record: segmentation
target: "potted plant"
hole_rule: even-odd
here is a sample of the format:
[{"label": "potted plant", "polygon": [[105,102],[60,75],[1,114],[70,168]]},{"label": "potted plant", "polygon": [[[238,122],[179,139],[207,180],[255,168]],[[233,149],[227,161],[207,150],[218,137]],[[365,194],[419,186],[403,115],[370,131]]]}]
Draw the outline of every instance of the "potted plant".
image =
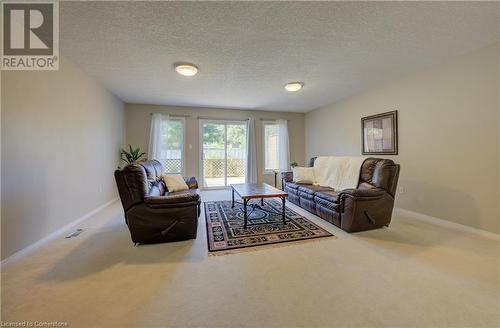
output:
[{"label": "potted plant", "polygon": [[294,161],[291,161],[289,164],[291,168],[293,168],[299,165],[298,164],[298,163]]},{"label": "potted plant", "polygon": [[129,150],[121,149],[121,160],[128,164],[126,165],[134,164],[141,160],[141,159],[145,154],[145,152],[141,152],[140,147],[135,148],[135,150],[129,143]]}]

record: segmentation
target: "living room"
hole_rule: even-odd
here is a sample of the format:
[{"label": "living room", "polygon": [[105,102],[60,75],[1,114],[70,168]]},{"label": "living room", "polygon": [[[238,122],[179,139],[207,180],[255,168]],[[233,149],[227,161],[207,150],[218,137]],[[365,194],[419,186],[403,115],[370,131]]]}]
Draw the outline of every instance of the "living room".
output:
[{"label": "living room", "polygon": [[154,2],[112,1],[52,2],[2,1],[1,118],[1,326],[150,327],[500,327],[500,2]]}]

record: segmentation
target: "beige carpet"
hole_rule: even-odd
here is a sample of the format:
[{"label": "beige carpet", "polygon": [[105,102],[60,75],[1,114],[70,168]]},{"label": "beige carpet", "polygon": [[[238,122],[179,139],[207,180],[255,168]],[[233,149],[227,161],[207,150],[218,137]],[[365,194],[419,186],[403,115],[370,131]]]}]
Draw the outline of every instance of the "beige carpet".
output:
[{"label": "beige carpet", "polygon": [[[2,268],[2,321],[61,321],[75,327],[500,327],[500,243],[471,234],[456,231],[407,218],[395,217],[390,228],[350,235],[292,205],[293,209],[335,234],[338,238],[277,248],[217,257],[208,257],[202,212],[196,240],[176,243],[133,247],[124,224],[121,206],[117,202],[80,226],[86,230],[78,238],[53,240],[37,251]],[[229,199],[229,192],[203,192],[204,200]]]}]

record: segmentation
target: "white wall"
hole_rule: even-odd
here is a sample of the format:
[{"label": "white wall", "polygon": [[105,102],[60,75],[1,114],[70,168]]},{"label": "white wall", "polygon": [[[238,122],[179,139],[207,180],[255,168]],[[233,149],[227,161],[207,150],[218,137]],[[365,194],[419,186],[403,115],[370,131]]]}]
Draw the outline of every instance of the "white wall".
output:
[{"label": "white wall", "polygon": [[499,137],[500,71],[500,43],[421,72],[375,88],[306,114],[306,156],[334,154],[339,155],[361,155],[361,117],[393,110],[399,110],[399,156],[387,156],[401,164],[400,186],[406,188],[406,193],[397,195],[397,206],[447,220],[500,234],[499,193],[499,163],[500,141]]},{"label": "white wall", "polygon": [[[263,181],[274,184],[274,175],[264,175],[263,142],[263,122],[259,119],[276,119],[281,118],[288,119],[290,144],[290,159],[296,161],[302,165],[304,164],[305,144],[304,117],[303,113],[270,112],[266,111],[233,110],[205,108],[165,106],[134,104],[126,104],[126,143],[141,147],[146,153],[148,147],[150,126],[151,118],[150,114],[154,112],[161,112],[173,115],[190,115],[186,120],[186,140],[185,145],[186,163],[185,174],[199,178],[199,121],[198,117],[205,117],[225,119],[243,119],[252,117],[255,119],[256,131],[256,140],[258,171],[259,181]],[[191,143],[192,149],[188,148]]]},{"label": "white wall", "polygon": [[1,72],[2,95],[1,99],[2,117],[1,218],[1,255],[3,259],[55,231],[117,196],[113,173],[118,164],[119,152],[124,136],[124,120],[123,103],[87,76],[69,60],[62,58],[59,71],[5,71]]}]

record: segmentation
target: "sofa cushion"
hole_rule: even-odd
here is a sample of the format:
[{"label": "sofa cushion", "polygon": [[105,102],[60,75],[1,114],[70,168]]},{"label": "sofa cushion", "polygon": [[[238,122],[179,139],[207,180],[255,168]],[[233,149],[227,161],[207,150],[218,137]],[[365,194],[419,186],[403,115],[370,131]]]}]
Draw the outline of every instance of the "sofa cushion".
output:
[{"label": "sofa cushion", "polygon": [[139,163],[144,169],[146,173],[147,178],[150,183],[159,179],[159,176],[157,175],[157,171],[156,167],[159,162],[158,162],[154,160],[149,160],[151,161],[146,161]]},{"label": "sofa cushion", "polygon": [[300,197],[298,195],[291,193],[289,193],[287,198],[288,200],[289,201],[299,206],[300,206]]},{"label": "sofa cushion", "polygon": [[153,181],[150,183],[150,187],[148,195],[148,197],[158,196],[162,196],[165,192],[165,186],[163,182],[164,181],[158,180],[160,181]]},{"label": "sofa cushion", "polygon": [[360,177],[360,184],[365,183],[372,185],[375,187],[384,189],[394,196],[396,190],[397,182],[399,174],[399,166],[395,164],[392,160],[379,158],[367,158],[364,162],[361,168]]},{"label": "sofa cushion", "polygon": [[121,170],[117,170],[114,172],[121,201],[125,211],[128,211],[132,206],[142,202],[144,198],[148,195],[149,189],[149,185],[145,170],[140,164],[133,164],[127,166]]},{"label": "sofa cushion", "polygon": [[158,205],[165,204],[176,204],[180,203],[187,202],[199,201],[200,197],[198,193],[194,189],[185,190],[174,192],[167,192],[162,196],[158,196],[148,197],[143,200],[149,205],[153,205],[158,204]]},{"label": "sofa cushion", "polygon": [[320,198],[319,198],[315,196],[314,200],[317,205],[320,206],[327,208],[330,210],[335,211],[339,211],[339,204],[336,202],[332,202],[328,200]]},{"label": "sofa cushion", "polygon": [[286,182],[285,187],[287,187],[291,189],[298,189],[299,185],[299,184],[292,182]]},{"label": "sofa cushion", "polygon": [[314,201],[314,194],[309,193],[300,191],[298,191],[298,195],[303,199],[305,199],[311,201],[311,202]]},{"label": "sofa cushion", "polygon": [[314,213],[316,210],[316,206],[314,202],[314,201],[306,199],[301,197],[300,202],[300,206],[310,212]]},{"label": "sofa cushion", "polygon": [[373,158],[367,158],[363,163],[363,164],[360,170],[360,182],[366,182],[370,184],[372,183],[373,174],[376,166],[379,159]]},{"label": "sofa cushion", "polygon": [[316,198],[323,199],[332,203],[336,203],[338,198],[339,192],[333,191],[319,191],[321,192],[316,192],[315,195]]},{"label": "sofa cushion", "polygon": [[333,191],[333,189],[329,187],[320,186],[310,184],[312,185],[299,185],[299,189],[298,187],[299,192],[302,192],[310,194],[315,194],[316,192],[325,191]]},{"label": "sofa cushion", "polygon": [[290,194],[295,195],[299,196],[298,195],[298,189],[294,189],[288,186],[288,183],[285,187],[284,191],[287,192],[290,196]]},{"label": "sofa cushion", "polygon": [[318,216],[327,221],[334,224],[335,226],[339,226],[340,228],[340,222],[339,213],[335,210],[331,210],[330,208],[320,205],[322,204],[317,203],[316,206],[316,211],[315,211]]},{"label": "sofa cushion", "polygon": [[313,167],[314,165],[314,163],[317,157],[314,157],[310,158],[310,159],[307,166],[309,167]]},{"label": "sofa cushion", "polygon": [[186,177],[185,180],[186,184],[188,185],[189,189],[198,189],[198,183],[195,177],[193,176],[191,177]]},{"label": "sofa cushion", "polygon": [[366,182],[362,182],[358,185],[358,189],[366,190],[369,189],[376,188],[371,184]]}]

